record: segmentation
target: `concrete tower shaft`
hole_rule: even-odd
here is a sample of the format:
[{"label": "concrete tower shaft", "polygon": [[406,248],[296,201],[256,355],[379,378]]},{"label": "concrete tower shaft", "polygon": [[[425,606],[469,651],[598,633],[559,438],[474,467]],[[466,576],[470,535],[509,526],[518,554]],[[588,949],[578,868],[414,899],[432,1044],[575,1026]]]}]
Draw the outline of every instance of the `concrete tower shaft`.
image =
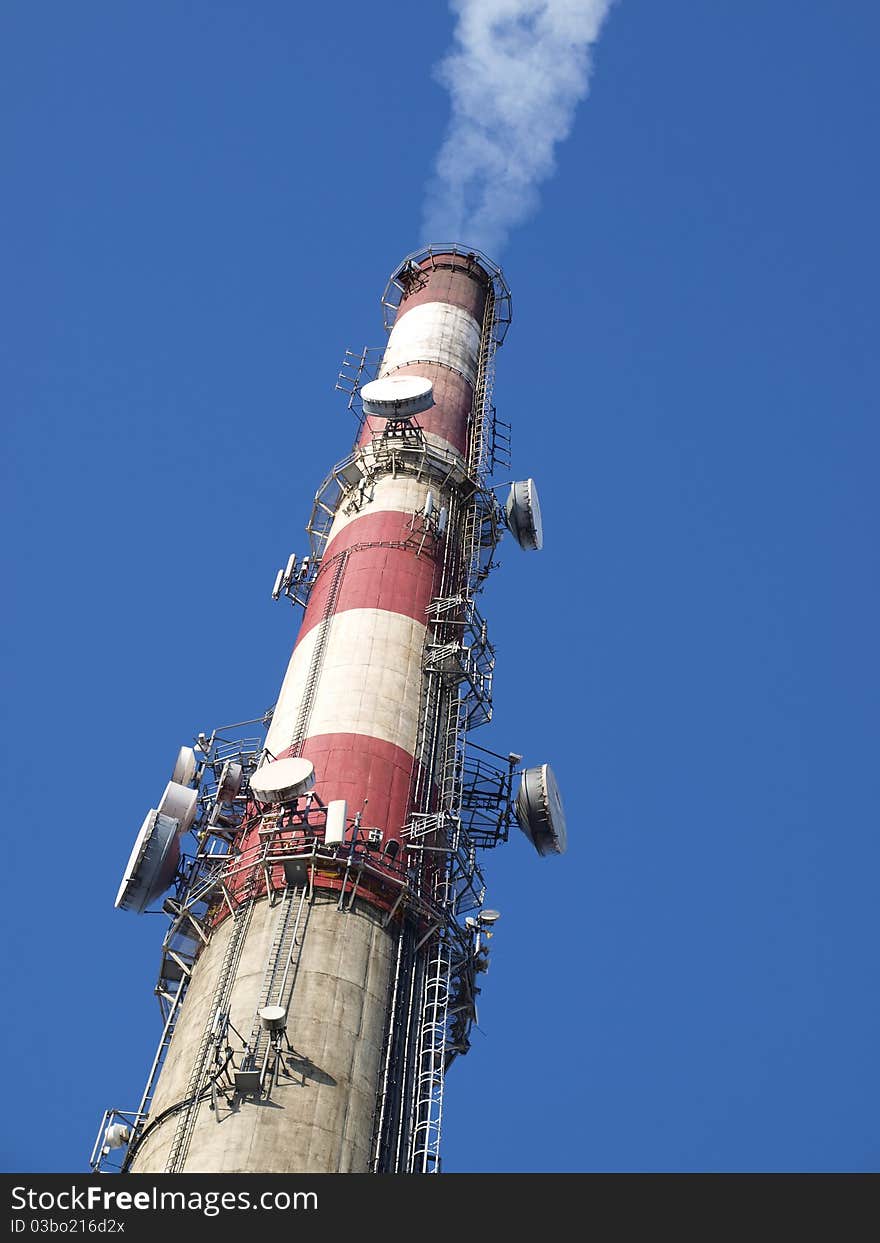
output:
[{"label": "concrete tower shaft", "polygon": [[[170,1045],[140,1143],[133,1149],[130,1173],[366,1172],[369,1167],[376,1084],[383,1044],[393,944],[375,911],[358,903],[350,913],[340,912],[331,896],[317,896],[300,914],[301,951],[291,1000],[288,1033],[292,1051],[285,1059],[284,1071],[267,1102],[244,1098],[233,1108],[219,1096],[213,1106],[209,1095],[187,1108],[201,1042],[215,1020],[218,986],[236,924],[229,918],[219,925],[196,963],[183,1009]],[[265,897],[255,902],[228,1000],[228,1021],[233,1032],[248,1033],[259,1005],[266,967],[285,908],[283,902],[272,905]]]},{"label": "concrete tower shaft", "polygon": [[[365,1172],[369,1169],[383,1052],[387,1045],[398,922],[394,898],[406,869],[404,828],[413,809],[414,790],[435,784],[434,755],[426,761],[418,743],[433,705],[426,697],[425,655],[430,601],[464,586],[469,571],[458,521],[419,539],[416,519],[429,509],[461,513],[462,497],[469,494],[470,429],[482,349],[492,325],[484,323],[492,278],[472,256],[436,254],[398,274],[404,290],[378,374],[417,375],[431,380],[435,405],[418,419],[422,467],[407,474],[384,468],[383,448],[389,438],[387,420],[368,416],[359,438],[363,478],[340,496],[266,740],[272,759],[299,754],[312,762],[320,801],[346,800],[350,813],[363,812],[350,836],[379,828],[382,842],[372,871],[346,903],[339,896],[346,883],[338,868],[313,868],[309,885],[296,890],[281,862],[257,866],[268,820],[265,807],[250,803],[236,846],[241,864],[231,872],[208,923],[212,930],[195,966],[145,1123],[129,1156],[131,1172]],[[265,999],[265,980],[283,944],[292,966],[286,1031],[289,1044],[268,1101],[239,1094],[232,1105],[208,1091],[207,1057],[219,1024],[247,1036]]]}]

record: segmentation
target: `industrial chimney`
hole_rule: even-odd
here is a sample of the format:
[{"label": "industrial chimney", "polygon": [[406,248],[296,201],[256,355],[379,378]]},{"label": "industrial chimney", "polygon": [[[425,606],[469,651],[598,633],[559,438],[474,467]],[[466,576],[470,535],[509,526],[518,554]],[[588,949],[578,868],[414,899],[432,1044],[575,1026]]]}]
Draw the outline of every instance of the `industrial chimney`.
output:
[{"label": "industrial chimney", "polygon": [[481,859],[517,823],[541,856],[565,850],[565,821],[550,765],[520,768],[522,756],[496,754],[473,743],[471,732],[491,719],[495,653],[476,601],[506,530],[524,550],[541,549],[541,517],[534,480],[513,482],[502,503],[491,485],[494,470],[509,467],[509,431],[495,416],[492,395],[495,352],[510,325],[510,294],[501,270],[480,253],[446,244],[412,254],[395,271],[382,298],[389,338],[382,355],[347,353],[339,383],[360,423],[355,447],[329,474],[315,495],[305,555],[292,554],[275,579],[272,596],[304,609],[298,635],[273,713],[252,722],[217,729],[181,750],[164,794],[145,819],[126,868],[115,905],[138,913],[158,904],[169,918],[156,990],[165,1022],[138,1108],[105,1111],[91,1159],[92,1169],[134,1172],[439,1172],[444,1078],[451,1062],[466,1051],[497,912],[485,908]]}]

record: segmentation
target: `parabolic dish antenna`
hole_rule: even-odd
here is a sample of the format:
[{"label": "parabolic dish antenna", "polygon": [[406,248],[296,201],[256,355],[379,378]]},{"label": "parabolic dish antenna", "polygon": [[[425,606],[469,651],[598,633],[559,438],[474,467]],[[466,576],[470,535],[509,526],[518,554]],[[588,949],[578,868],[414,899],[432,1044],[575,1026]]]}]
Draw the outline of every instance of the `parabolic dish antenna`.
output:
[{"label": "parabolic dish antenna", "polygon": [[175,874],[180,854],[178,821],[153,809],[148,814],[136,839],[114,904],[116,908],[142,913],[150,903],[170,886]]},{"label": "parabolic dish antenna", "polygon": [[177,759],[172,772],[171,781],[186,786],[190,785],[195,774],[197,761],[193,748],[184,746],[180,748]]},{"label": "parabolic dish antenna", "polygon": [[506,505],[507,524],[522,549],[527,550],[540,550],[543,545],[543,529],[537,488],[532,478],[526,480],[514,482],[511,486]]},{"label": "parabolic dish antenna", "polygon": [[276,1031],[281,1029],[285,1025],[287,1016],[286,1008],[275,1005],[269,1005],[261,1008],[258,1012],[262,1027],[268,1031]]},{"label": "parabolic dish antenna", "polygon": [[524,769],[515,806],[516,817],[522,831],[541,856],[565,853],[567,843],[566,822],[560,793],[550,764]]},{"label": "parabolic dish antenna", "polygon": [[231,802],[239,794],[243,780],[243,769],[241,764],[236,761],[227,760],[224,764],[220,775],[217,792],[217,801],[223,803]]},{"label": "parabolic dish antenna", "polygon": [[314,785],[314,767],[310,761],[301,757],[287,757],[271,762],[262,764],[250,780],[250,788],[253,795],[260,802],[269,804],[290,802],[308,792]]},{"label": "parabolic dish antenna", "polygon": [[432,408],[434,404],[432,382],[426,378],[410,375],[393,375],[372,381],[363,386],[360,392],[364,413],[394,419],[408,418]]},{"label": "parabolic dish antenna", "polygon": [[179,833],[182,835],[188,831],[195,818],[198,802],[198,790],[170,781],[167,786],[159,803],[158,809],[160,813],[179,822]]}]

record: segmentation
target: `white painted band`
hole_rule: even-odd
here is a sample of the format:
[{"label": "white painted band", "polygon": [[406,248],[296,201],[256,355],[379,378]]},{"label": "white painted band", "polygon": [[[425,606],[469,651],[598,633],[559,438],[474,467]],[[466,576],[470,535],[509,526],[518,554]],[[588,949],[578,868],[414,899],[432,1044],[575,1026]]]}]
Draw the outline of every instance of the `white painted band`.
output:
[{"label": "white painted band", "polygon": [[432,362],[447,366],[464,376],[471,384],[475,383],[479,358],[480,328],[474,317],[463,308],[444,302],[430,302],[413,307],[398,319],[390,335],[379,374],[383,376],[402,366],[423,362]]},{"label": "white painted band", "polygon": [[[363,516],[384,512],[401,512],[412,514],[424,507],[427,493],[432,491],[439,507],[448,503],[445,493],[440,492],[436,483],[420,479],[413,475],[400,475],[396,477],[390,474],[376,478],[361,491],[357,488],[341,500],[328,536],[328,549],[334,538],[353,521]],[[445,441],[441,441],[453,453],[457,452]]]},{"label": "white painted band", "polygon": [[[336,615],[329,620],[329,632],[304,738],[320,734],[351,733],[382,739],[415,754],[422,679],[422,658],[427,626],[401,614],[377,609],[351,609]],[[316,625],[304,635],[294,650],[265,743],[272,755],[279,755],[292,744],[303,693],[323,625]]]}]

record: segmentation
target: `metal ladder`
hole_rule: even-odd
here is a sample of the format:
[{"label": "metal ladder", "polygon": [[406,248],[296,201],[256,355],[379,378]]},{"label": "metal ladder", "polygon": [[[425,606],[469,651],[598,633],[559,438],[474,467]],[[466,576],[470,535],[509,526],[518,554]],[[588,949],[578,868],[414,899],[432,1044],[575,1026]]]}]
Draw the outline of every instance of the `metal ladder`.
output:
[{"label": "metal ladder", "polygon": [[494,356],[496,345],[494,334],[495,299],[493,290],[488,288],[478,360],[478,366],[472,410],[468,456],[468,472],[473,479],[481,479],[487,470],[491,441],[491,421],[493,417],[491,400],[494,377]]},{"label": "metal ladder", "polygon": [[331,619],[335,610],[346,565],[351,549],[345,549],[338,556],[333,571],[333,575],[321,619],[317,627],[317,637],[299,707],[290,746],[290,754],[299,754],[304,742],[329,637]]},{"label": "metal ladder", "polygon": [[263,1026],[260,1017],[260,1008],[275,1005],[286,1009],[294,985],[301,956],[309,909],[307,902],[309,887],[305,884],[300,887],[288,886],[285,890],[278,916],[272,945],[268,954],[259,1003],[248,1042],[249,1054],[242,1064],[242,1069],[260,1069],[264,1078],[269,1054],[270,1034]]},{"label": "metal ladder", "polygon": [[200,1103],[211,1053],[218,1048],[225,1031],[229,1000],[236,970],[257,899],[249,896],[237,909],[233,918],[232,931],[225,952],[205,1028],[193,1064],[185,1096],[188,1104],[180,1111],[174,1137],[166,1163],[166,1173],[179,1173],[183,1168]]},{"label": "metal ladder", "polygon": [[422,1000],[425,981],[425,956],[419,951],[416,928],[404,921],[400,928],[390,1021],[387,1027],[383,1075],[374,1130],[374,1148],[373,1171],[380,1173],[405,1173],[409,1171],[412,1128],[412,1117]]},{"label": "metal ladder", "polygon": [[[425,978],[421,991],[408,1169],[411,1173],[439,1173],[442,1117],[452,963],[452,947],[449,923],[454,916],[455,897],[451,854],[442,855],[432,897],[442,922],[425,947]],[[494,353],[494,293],[488,290],[470,432],[468,470],[472,480],[481,487],[490,443],[491,395]],[[434,771],[441,808],[455,815],[461,803],[462,768],[461,764],[462,706],[457,689],[438,688],[440,701],[446,700],[442,736],[435,741]],[[481,581],[480,562],[482,511],[476,494],[465,505],[460,528],[461,560],[458,567],[466,603]],[[451,850],[453,844],[444,830],[442,844]]]},{"label": "metal ladder", "polygon": [[[481,488],[486,471],[491,469],[495,419],[491,401],[494,378],[494,357],[496,345],[494,337],[494,294],[490,287],[487,293],[486,307],[478,359],[478,368],[471,416],[468,455],[468,472],[471,479]],[[478,498],[475,494],[466,505],[461,528],[461,540],[464,586],[468,594],[476,590],[485,575],[481,573],[480,558],[482,523],[483,515]]]},{"label": "metal ladder", "polygon": [[[448,930],[444,925],[429,944],[425,984],[423,990],[416,1069],[411,1150],[409,1173],[440,1173],[440,1148],[451,968],[451,949]],[[450,902],[449,865],[447,861],[437,879],[436,906],[446,912]]]},{"label": "metal ladder", "polygon": [[456,691],[449,695],[447,702],[447,713],[445,731],[442,747],[441,766],[439,774],[440,804],[448,810],[455,810],[460,802],[459,793],[461,770],[461,700]]},{"label": "metal ladder", "polygon": [[[427,943],[425,982],[422,990],[415,1072],[409,1171],[413,1173],[438,1173],[440,1166],[440,1147],[452,959],[448,919],[454,915],[455,896],[451,882],[451,858],[441,854],[433,895],[435,908],[446,918]],[[454,814],[460,804],[462,774],[460,761],[461,701],[456,694],[447,696],[445,727],[441,747],[438,780],[440,807]],[[443,829],[441,844],[450,850],[455,845],[447,830]]]},{"label": "metal ladder", "polygon": [[138,1123],[143,1122],[149,1113],[159,1076],[175,1029],[189,981],[186,975],[181,980],[168,1012],[163,1028],[162,1034],[147,1080],[137,1112]]},{"label": "metal ladder", "polygon": [[438,594],[428,612],[429,621],[423,656],[423,686],[409,803],[411,813],[434,826],[423,831],[437,833],[436,864],[426,864],[423,852],[415,885],[418,893],[427,884],[439,923],[418,941],[419,931],[405,922],[401,925],[374,1128],[372,1168],[377,1172],[439,1173],[444,1077],[448,1056],[448,1021],[455,946],[450,926],[457,904],[451,851],[457,848],[462,779],[463,706],[456,687],[450,684],[435,653],[446,643],[461,643],[459,611],[463,614],[482,579],[480,560],[484,513],[481,497],[487,461],[491,456],[493,412],[491,404],[494,353],[495,299],[492,289],[488,293],[471,418],[468,470],[473,491],[469,497],[454,490],[450,501],[449,530]]}]

